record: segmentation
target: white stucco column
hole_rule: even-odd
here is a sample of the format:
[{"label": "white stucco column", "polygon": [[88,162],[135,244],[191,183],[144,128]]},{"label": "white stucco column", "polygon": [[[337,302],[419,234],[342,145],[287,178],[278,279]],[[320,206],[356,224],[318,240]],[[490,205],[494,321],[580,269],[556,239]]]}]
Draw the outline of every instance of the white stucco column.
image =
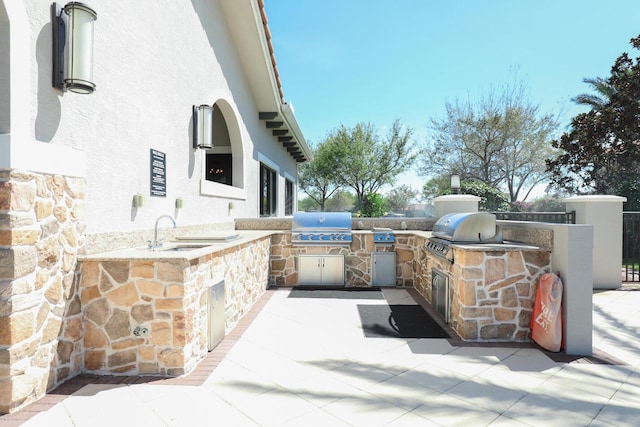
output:
[{"label": "white stucco column", "polygon": [[459,213],[478,212],[479,202],[482,198],[472,195],[445,195],[434,198],[434,209],[436,218],[439,218],[448,213]]},{"label": "white stucco column", "polygon": [[622,230],[623,218],[623,204],[627,199],[623,197],[604,195],[595,195],[593,196],[575,196],[564,199],[567,211],[576,211],[576,224],[590,224],[594,226],[593,257],[593,289],[615,289],[621,287],[622,245],[623,234]]},{"label": "white stucco column", "polygon": [[553,272],[558,272],[563,283],[562,309],[564,346],[566,354],[592,356],[592,310],[593,278],[591,265],[595,265],[592,258],[594,227],[589,225],[554,224],[550,227],[553,231],[553,250],[551,262]]}]

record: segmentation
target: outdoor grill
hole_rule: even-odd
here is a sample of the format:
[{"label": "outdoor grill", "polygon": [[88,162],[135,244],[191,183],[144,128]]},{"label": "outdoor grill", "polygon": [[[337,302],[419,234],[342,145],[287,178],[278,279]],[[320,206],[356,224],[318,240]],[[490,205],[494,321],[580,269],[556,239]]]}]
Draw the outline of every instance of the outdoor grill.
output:
[{"label": "outdoor grill", "polygon": [[390,244],[394,243],[395,239],[393,231],[391,228],[373,227],[372,230],[374,243],[379,244]]},{"label": "outdoor grill", "polygon": [[451,213],[443,216],[434,224],[432,235],[429,239],[426,245],[426,249],[431,253],[451,261],[453,260],[450,244],[477,244],[502,243],[502,234],[500,229],[496,224],[496,215],[484,212],[476,212],[474,213]]},{"label": "outdoor grill", "polygon": [[352,241],[352,220],[351,213],[347,212],[297,212],[293,214],[292,229],[292,245],[299,245],[321,244],[325,245],[349,245]]}]

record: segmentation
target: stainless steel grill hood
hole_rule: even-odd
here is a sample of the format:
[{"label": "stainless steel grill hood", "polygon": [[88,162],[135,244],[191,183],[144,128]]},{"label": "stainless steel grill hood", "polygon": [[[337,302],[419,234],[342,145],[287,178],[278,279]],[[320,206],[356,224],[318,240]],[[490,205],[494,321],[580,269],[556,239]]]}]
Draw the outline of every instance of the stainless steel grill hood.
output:
[{"label": "stainless steel grill hood", "polygon": [[496,225],[496,215],[485,212],[474,212],[472,213],[452,213],[442,216],[434,225],[432,232],[432,236],[437,238],[446,240],[452,243],[502,243],[502,234],[500,229]]},{"label": "stainless steel grill hood", "polygon": [[351,231],[351,224],[352,220],[351,213],[347,212],[297,212],[293,214],[292,230],[315,230],[319,231],[328,230],[338,230]]},{"label": "stainless steel grill hood", "polygon": [[352,220],[351,213],[347,212],[297,212],[293,214],[292,229],[292,242],[294,245],[309,244],[337,244],[348,245],[352,240]]}]

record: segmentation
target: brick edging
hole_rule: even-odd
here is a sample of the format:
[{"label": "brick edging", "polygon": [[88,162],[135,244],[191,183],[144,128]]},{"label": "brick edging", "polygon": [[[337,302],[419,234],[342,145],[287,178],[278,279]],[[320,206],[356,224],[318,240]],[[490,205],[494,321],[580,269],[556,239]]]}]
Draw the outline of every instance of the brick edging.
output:
[{"label": "brick edging", "polygon": [[40,399],[11,414],[0,414],[0,427],[7,427],[19,426],[34,416],[51,408],[87,385],[92,384],[107,384],[126,385],[137,384],[198,386],[203,384],[242,336],[276,291],[267,289],[263,295],[257,300],[249,311],[240,319],[236,325],[213,350],[208,353],[190,373],[178,377],[144,376],[137,375],[131,376],[97,375],[93,374],[80,374],[50,391]]}]

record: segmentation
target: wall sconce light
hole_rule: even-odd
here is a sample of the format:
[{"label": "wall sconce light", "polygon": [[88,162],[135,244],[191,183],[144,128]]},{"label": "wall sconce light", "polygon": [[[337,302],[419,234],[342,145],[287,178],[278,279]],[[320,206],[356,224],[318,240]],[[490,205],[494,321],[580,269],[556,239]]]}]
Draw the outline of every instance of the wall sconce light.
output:
[{"label": "wall sconce light", "polygon": [[97,86],[93,82],[93,55],[94,23],[97,18],[96,12],[85,4],[78,2],[69,2],[62,8],[54,2],[51,8],[53,34],[53,86],[63,91],[70,91],[82,94],[92,94]]},{"label": "wall sconce light", "polygon": [[178,209],[183,209],[184,207],[184,199],[181,198],[177,198],[175,202],[175,208]]},{"label": "wall sconce light", "polygon": [[451,175],[450,176],[450,188],[453,194],[459,194],[461,187],[461,183],[460,176],[457,174],[453,174]]},{"label": "wall sconce light", "polygon": [[213,127],[213,106],[205,105],[194,106],[193,107],[193,148],[209,149],[213,148],[213,137],[212,133]]},{"label": "wall sconce light", "polygon": [[145,204],[145,197],[141,194],[137,194],[133,196],[133,200],[132,204],[134,208],[140,208],[144,206]]}]

